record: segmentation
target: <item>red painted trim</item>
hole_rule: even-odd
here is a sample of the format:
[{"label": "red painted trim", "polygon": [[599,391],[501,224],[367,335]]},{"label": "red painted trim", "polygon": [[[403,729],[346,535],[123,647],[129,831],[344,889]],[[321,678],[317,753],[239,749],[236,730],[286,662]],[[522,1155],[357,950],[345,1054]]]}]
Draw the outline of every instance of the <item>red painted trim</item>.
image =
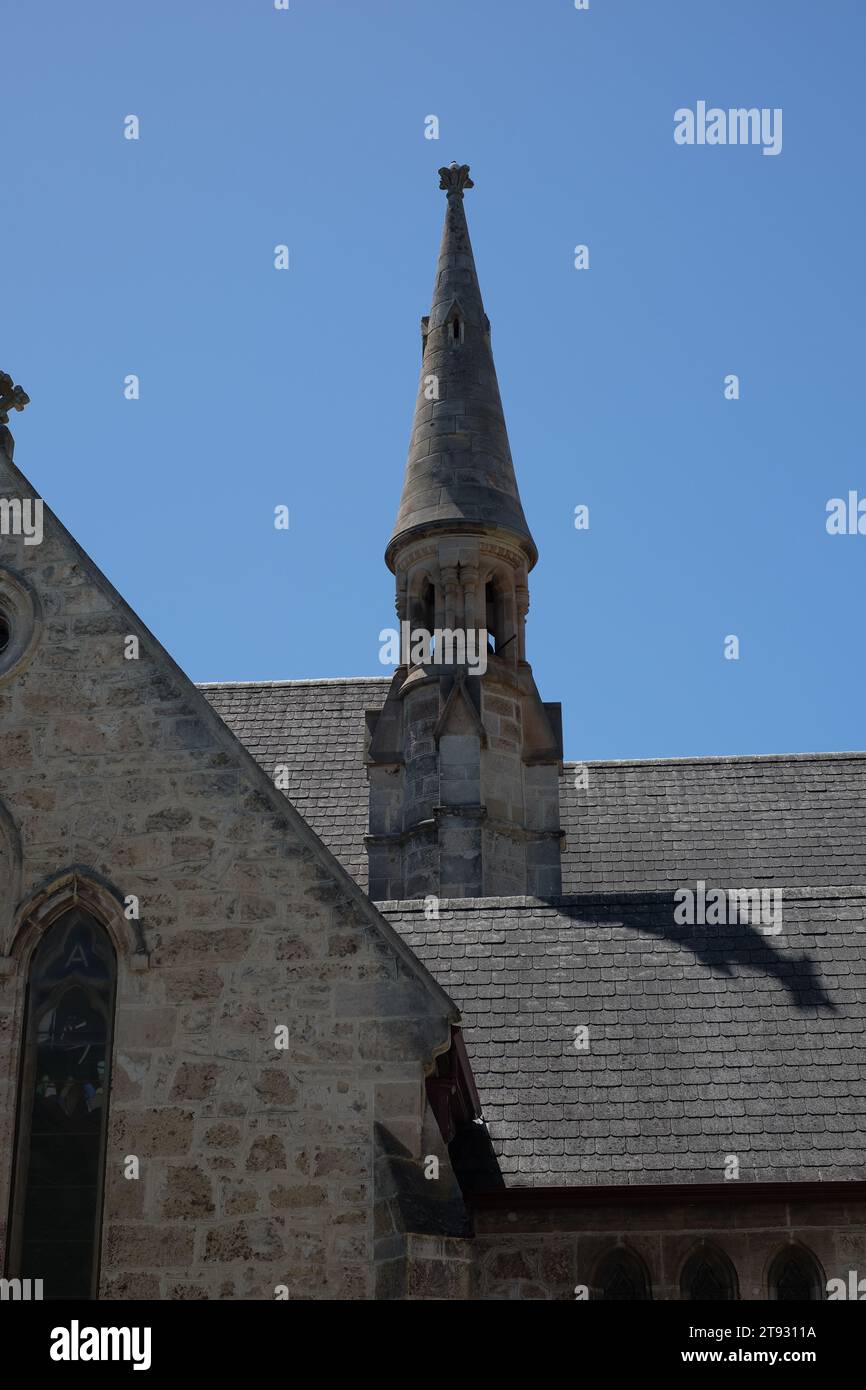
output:
[{"label": "red painted trim", "polygon": [[652,1205],[708,1202],[713,1203],[801,1202],[866,1201],[866,1181],[742,1182],[732,1180],[718,1183],[586,1186],[582,1187],[515,1187],[468,1193],[467,1202],[478,1211],[515,1210],[534,1208],[606,1204],[630,1206],[643,1204]]},{"label": "red painted trim", "polygon": [[471,1122],[481,1111],[480,1101],[460,1029],[452,1026],[451,1035],[451,1047],[437,1059],[437,1073],[427,1079],[426,1086],[428,1099],[446,1144],[454,1138],[460,1126]]},{"label": "red painted trim", "polygon": [[469,1119],[481,1115],[481,1103],[477,1090],[470,1062],[460,1028],[452,1027],[452,1044],[454,1055],[454,1074],[463,1093],[467,1108],[470,1112]]}]

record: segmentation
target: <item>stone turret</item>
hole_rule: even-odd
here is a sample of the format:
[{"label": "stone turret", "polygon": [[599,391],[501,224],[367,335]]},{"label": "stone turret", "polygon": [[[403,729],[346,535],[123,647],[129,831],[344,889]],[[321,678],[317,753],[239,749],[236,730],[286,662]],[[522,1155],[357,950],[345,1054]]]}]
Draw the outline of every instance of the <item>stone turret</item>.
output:
[{"label": "stone turret", "polygon": [[518,493],[490,343],[490,325],[483,306],[463,204],[464,190],[473,186],[467,165],[439,170],[447,204],[431,311],[422,321],[422,365],[399,514],[384,558],[396,577],[396,605],[401,634],[400,658],[383,710],[368,713],[369,834],[370,895],[375,899],[424,897],[549,896],[561,893],[558,783],[562,759],[560,706],[541,702],[525,652],[525,624],[529,603],[528,574],[538,558]]}]

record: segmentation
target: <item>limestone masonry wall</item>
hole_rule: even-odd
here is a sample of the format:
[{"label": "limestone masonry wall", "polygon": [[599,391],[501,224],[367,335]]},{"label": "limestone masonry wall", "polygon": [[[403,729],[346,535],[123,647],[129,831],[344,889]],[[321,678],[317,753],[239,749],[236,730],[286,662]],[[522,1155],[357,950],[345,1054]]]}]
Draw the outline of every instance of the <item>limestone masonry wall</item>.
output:
[{"label": "limestone masonry wall", "polygon": [[[426,1069],[448,1042],[450,1004],[187,681],[47,512],[43,543],[29,546],[18,535],[0,537],[0,565],[34,594],[38,613],[30,659],[0,682],[0,995],[0,1237],[8,1209],[27,964],[44,920],[80,893],[102,910],[118,954],[118,985],[110,1094],[100,1297],[272,1299],[279,1284],[293,1297],[371,1297],[375,1279],[372,1176],[375,1120],[385,1125],[414,1155],[419,1153]],[[28,495],[27,487],[0,451],[0,495]],[[140,922],[126,921],[121,905],[128,894],[140,901]],[[125,637],[140,636],[139,659],[124,659]],[[122,1175],[129,1154],[141,1160],[138,1180]],[[276,1049],[275,1028],[288,1026],[288,1049]]]},{"label": "limestone masonry wall", "polygon": [[801,1246],[818,1261],[825,1279],[847,1279],[852,1269],[866,1275],[866,1201],[854,1198],[844,1201],[737,1201],[726,1193],[726,1201],[651,1203],[597,1202],[508,1213],[507,1209],[475,1213],[474,1297],[487,1300],[575,1300],[577,1286],[586,1287],[589,1300],[599,1295],[594,1278],[601,1260],[619,1244],[635,1254],[645,1268],[653,1300],[680,1300],[680,1274],[690,1255],[706,1243],[729,1258],[735,1270],[740,1300],[768,1299],[768,1270],[775,1256],[788,1245]]}]

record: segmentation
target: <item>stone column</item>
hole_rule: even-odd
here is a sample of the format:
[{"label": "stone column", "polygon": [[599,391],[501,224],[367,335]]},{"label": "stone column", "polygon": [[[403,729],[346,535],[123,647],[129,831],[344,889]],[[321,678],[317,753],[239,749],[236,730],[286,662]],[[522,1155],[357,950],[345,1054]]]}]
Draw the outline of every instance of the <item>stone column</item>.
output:
[{"label": "stone column", "polygon": [[527,579],[525,573],[520,576],[515,590],[518,632],[517,642],[518,650],[518,658],[521,662],[526,660],[525,646],[526,642],[526,618],[529,608],[529,593]]},{"label": "stone column", "polygon": [[457,565],[448,565],[441,568],[445,597],[445,628],[454,629],[456,625],[457,583]]},{"label": "stone column", "polygon": [[408,614],[408,604],[407,595],[408,575],[407,571],[401,571],[397,577],[397,585],[395,603],[400,639],[400,665],[408,665],[409,653],[405,648],[402,624]]},{"label": "stone column", "polygon": [[479,568],[477,564],[461,565],[461,578],[463,585],[464,607],[464,624],[467,632],[475,629],[477,620],[477,599]]},{"label": "stone column", "polygon": [[513,585],[503,594],[502,603],[504,624],[507,634],[502,640],[507,641],[513,634],[513,641],[509,642],[506,653],[509,663],[516,667],[519,655],[519,623],[515,598],[515,591]]}]

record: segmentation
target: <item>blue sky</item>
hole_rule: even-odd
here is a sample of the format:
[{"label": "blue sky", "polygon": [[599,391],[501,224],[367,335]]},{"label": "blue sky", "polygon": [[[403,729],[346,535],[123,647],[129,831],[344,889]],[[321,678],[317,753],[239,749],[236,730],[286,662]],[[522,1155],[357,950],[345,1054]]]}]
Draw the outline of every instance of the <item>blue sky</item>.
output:
[{"label": "blue sky", "polygon": [[[677,756],[863,748],[865,536],[828,536],[826,501],[866,487],[861,417],[864,312],[862,55],[866,46],[866,6],[856,0],[596,1],[579,13],[571,0],[296,0],[282,13],[268,0],[88,0],[88,4],[6,2],[3,21],[3,302],[1,365],[32,395],[32,406],[12,419],[17,463],[175,658],[196,681],[378,674],[378,632],[394,620],[392,580],[382,559],[399,498],[419,365],[419,317],[428,310],[444,206],[435,170],[453,159],[470,163],[476,186],[466,202],[524,507],[541,555],[532,577],[527,649],[543,699],[562,700],[567,754],[573,758]],[[766,158],[758,147],[677,147],[673,139],[675,109],[709,105],[783,108],[783,152]],[[590,246],[590,270],[573,269],[575,244]],[[273,248],[290,246],[290,270],[273,269]],[[740,376],[740,400],[723,399],[726,374]],[[124,400],[124,377],[140,376],[141,399]],[[574,530],[575,505],[590,506],[590,530]],[[290,507],[290,531],[273,529],[276,505]],[[122,138],[126,115],[140,117],[140,140]],[[740,660],[723,658],[726,635],[740,637]],[[439,141],[423,138],[429,114],[439,117]]]}]

